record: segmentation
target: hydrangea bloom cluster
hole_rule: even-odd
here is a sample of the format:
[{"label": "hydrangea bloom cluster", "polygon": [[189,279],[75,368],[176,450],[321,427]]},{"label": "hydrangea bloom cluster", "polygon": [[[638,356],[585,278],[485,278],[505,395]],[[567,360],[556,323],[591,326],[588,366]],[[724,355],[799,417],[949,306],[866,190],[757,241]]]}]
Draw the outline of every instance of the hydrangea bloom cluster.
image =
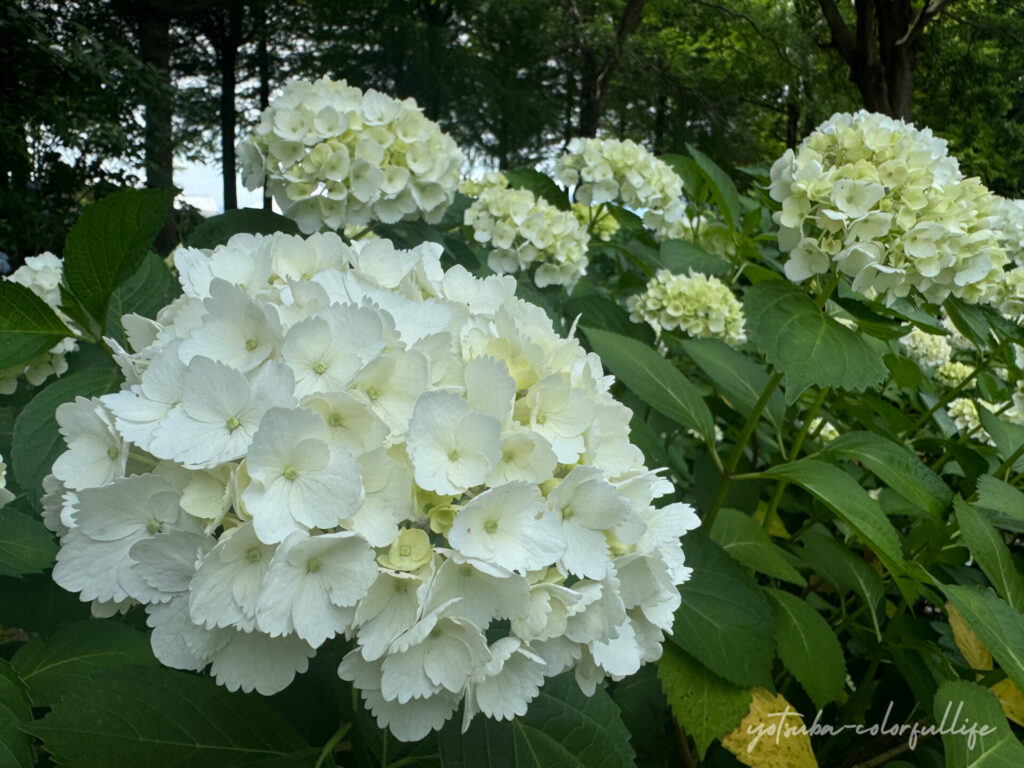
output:
[{"label": "hydrangea bloom cluster", "polygon": [[673,491],[629,441],[630,410],[613,399],[599,359],[571,339],[558,336],[544,311],[515,297],[512,277],[476,278],[459,266],[443,271],[436,243],[401,252],[384,238],[348,245],[332,232],[309,237],[238,235],[212,252],[181,248],[174,258],[185,293],[151,321],[128,315],[124,321],[133,352],[118,355],[127,378],[121,392],[62,405],[56,414],[67,446],[46,482],[46,521],[63,539],[53,578],[103,613],[135,601],[145,604],[154,652],[169,667],[209,671],[225,687],[269,694],[285,688],[325,641],[342,634],[356,641],[338,673],[358,687],[380,724],[402,740],[417,740],[443,724],[464,701],[466,724],[477,712],[498,719],[522,715],[546,678],[570,669],[587,695],[607,676],[620,679],[657,657],[680,597],[676,586],[689,577],[678,538],[700,522],[688,504],[655,507],[653,501]]},{"label": "hydrangea bloom cluster", "polygon": [[[974,400],[967,398],[957,398],[947,405],[947,413],[954,423],[958,431],[962,435],[970,434],[973,438],[990,445],[995,445],[986,430],[982,427],[977,404]],[[981,405],[990,411],[995,411],[995,406],[981,400]]]},{"label": "hydrangea bloom cluster", "polygon": [[501,174],[490,174],[476,191],[478,197],[465,211],[464,224],[472,228],[474,241],[492,246],[488,256],[488,265],[497,274],[508,274],[535,268],[533,278],[536,286],[561,285],[571,288],[587,272],[589,235],[571,212],[560,210],[529,190],[509,188],[507,179]]},{"label": "hydrangea bloom cluster", "polygon": [[646,322],[659,334],[664,330],[681,329],[691,337],[716,337],[734,346],[744,343],[746,339],[742,304],[732,291],[716,277],[693,272],[688,275],[676,275],[667,270],[659,270],[649,282],[646,291],[628,298],[626,304],[633,322]]},{"label": "hydrangea bloom cluster", "polygon": [[952,349],[947,337],[936,334],[931,334],[915,326],[909,333],[900,338],[900,342],[907,354],[923,366],[938,368],[951,361]]},{"label": "hydrangea bloom cluster", "polygon": [[933,136],[930,131],[882,115],[863,112],[835,114],[803,141],[796,151],[788,150],[771,168],[771,196],[783,206],[774,218],[780,226],[779,246],[790,255],[785,265],[786,276],[797,282],[833,269],[852,278],[855,291],[876,291],[890,301],[915,289],[936,304],[952,294],[970,301],[987,301],[1000,281],[1007,258],[1000,242],[996,198],[976,178],[964,178],[955,159],[948,155],[946,142]]},{"label": "hydrangea bloom cluster", "polygon": [[1004,272],[1002,281],[997,285],[992,302],[1004,316],[1017,320],[1024,312],[1024,266],[1019,266]]},{"label": "hydrangea bloom cluster", "polygon": [[[40,255],[28,257],[22,266],[5,279],[25,286],[42,299],[67,323],[68,319],[59,311],[60,297],[59,286],[61,282],[63,263],[54,253],[47,252]],[[11,394],[16,391],[19,378],[22,374],[31,386],[39,386],[52,375],[60,376],[69,368],[65,356],[77,349],[77,342],[72,338],[66,338],[57,343],[53,348],[25,364],[0,370],[0,394]]]},{"label": "hydrangea bloom cluster", "polygon": [[323,224],[332,229],[379,220],[388,223],[421,217],[432,223],[439,221],[454,198],[463,156],[452,138],[426,117],[412,99],[398,100],[374,90],[363,91],[347,84],[322,78],[314,82],[292,80],[264,112],[252,135],[241,142],[238,151],[245,187],[257,190],[266,180],[268,189],[286,215],[295,220],[304,233],[316,232]]},{"label": "hydrangea bloom cluster", "polygon": [[586,206],[596,206],[616,201],[642,215],[645,227],[655,231],[681,220],[685,211],[682,200],[683,186],[681,178],[666,164],[641,146],[630,140],[575,138],[568,145],[568,152],[557,161],[554,175],[556,180],[568,187],[576,186],[575,199]]},{"label": "hydrangea bloom cluster", "polygon": [[959,385],[970,377],[973,373],[974,367],[968,364],[957,361],[948,361],[937,367],[934,373],[935,379],[947,386],[954,387]]},{"label": "hydrangea bloom cluster", "polygon": [[1019,266],[1024,266],[1024,199],[1015,199],[999,198],[997,205],[997,214],[999,218],[1002,243],[1009,257]]}]

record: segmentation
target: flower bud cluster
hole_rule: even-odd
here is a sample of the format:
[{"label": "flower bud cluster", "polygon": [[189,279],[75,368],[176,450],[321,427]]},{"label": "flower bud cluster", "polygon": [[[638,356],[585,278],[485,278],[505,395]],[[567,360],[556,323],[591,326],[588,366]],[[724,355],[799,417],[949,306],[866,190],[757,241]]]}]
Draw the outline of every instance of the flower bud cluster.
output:
[{"label": "flower bud cluster", "polygon": [[732,291],[716,277],[693,272],[688,275],[679,275],[660,269],[649,282],[646,291],[628,298],[626,304],[633,322],[647,322],[659,335],[662,330],[680,329],[690,336],[719,338],[731,345],[736,346],[746,342],[742,304]]}]

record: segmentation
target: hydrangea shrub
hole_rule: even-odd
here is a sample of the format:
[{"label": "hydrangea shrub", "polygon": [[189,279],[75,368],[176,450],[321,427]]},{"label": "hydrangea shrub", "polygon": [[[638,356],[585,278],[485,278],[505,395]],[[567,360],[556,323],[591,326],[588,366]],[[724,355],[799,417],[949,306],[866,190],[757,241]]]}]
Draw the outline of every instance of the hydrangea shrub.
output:
[{"label": "hydrangea shrub", "polygon": [[43,254],[0,283],[0,366],[17,385],[0,399],[0,602],[0,705],[14,717],[0,722],[0,741],[20,765],[160,765],[513,766],[830,765],[891,762],[893,746],[852,733],[756,739],[786,707],[804,722],[864,723],[890,708],[898,720],[936,726],[950,708],[994,729],[973,744],[957,733],[923,740],[894,759],[917,765],[1024,764],[1015,730],[1024,682],[1024,581],[1016,555],[1024,497],[1024,336],[1019,321],[1020,202],[997,199],[978,180],[964,179],[944,143],[926,130],[868,113],[834,116],[743,192],[700,151],[657,157],[630,140],[577,139],[554,164],[554,179],[530,168],[459,180],[458,148],[410,102],[324,80],[288,85],[241,147],[248,183],[267,187],[304,234],[281,233],[281,217],[223,216],[197,229],[166,263],[147,252],[173,195],[124,189],[87,208],[59,257]]}]

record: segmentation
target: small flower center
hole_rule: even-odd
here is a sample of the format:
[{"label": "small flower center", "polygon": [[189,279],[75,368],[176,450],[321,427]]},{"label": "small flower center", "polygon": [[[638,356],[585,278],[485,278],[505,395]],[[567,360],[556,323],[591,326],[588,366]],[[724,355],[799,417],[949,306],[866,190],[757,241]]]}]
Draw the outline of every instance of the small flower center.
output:
[{"label": "small flower center", "polygon": [[339,427],[343,425],[344,421],[343,416],[339,413],[333,412],[328,415],[327,420],[328,425],[332,427]]},{"label": "small flower center", "polygon": [[366,391],[366,395],[368,399],[372,401],[376,401],[380,396],[379,390],[375,387],[371,387]]},{"label": "small flower center", "polygon": [[262,557],[262,553],[258,547],[252,547],[247,551],[245,556],[249,563],[256,563],[261,561]]},{"label": "small flower center", "polygon": [[248,351],[253,351],[259,346],[259,342],[255,338],[251,338],[245,341],[245,346]]},{"label": "small flower center", "polygon": [[546,414],[542,413],[538,413],[535,420],[536,424],[542,425],[546,423],[547,419]]},{"label": "small flower center", "polygon": [[455,449],[451,449],[447,455],[449,462],[456,462],[459,458],[459,452]]},{"label": "small flower center", "polygon": [[411,555],[412,551],[411,547],[407,545],[403,545],[399,547],[399,555],[402,557],[407,557]]},{"label": "small flower center", "polygon": [[514,451],[510,450],[503,450],[502,453],[502,461],[505,463],[510,463],[514,460],[516,455]]},{"label": "small flower center", "polygon": [[571,507],[567,507],[562,510],[562,515],[564,520],[570,520],[575,515],[574,511]]},{"label": "small flower center", "polygon": [[283,477],[288,481],[292,481],[296,480],[299,474],[297,469],[293,465],[289,465],[284,468],[282,473]]},{"label": "small flower center", "polygon": [[322,361],[318,361],[313,364],[312,369],[316,374],[320,375],[324,374],[327,369],[327,364]]},{"label": "small flower center", "polygon": [[229,431],[233,431],[240,426],[240,421],[236,416],[232,416],[226,420],[226,426]]},{"label": "small flower center", "polygon": [[498,521],[493,519],[486,521],[484,525],[485,532],[489,534],[492,534],[496,532],[498,528]]},{"label": "small flower center", "polygon": [[322,567],[322,560],[318,557],[314,557],[307,561],[307,573],[315,573],[319,571]]},{"label": "small flower center", "polygon": [[113,460],[117,458],[119,454],[118,448],[112,446],[107,449],[107,454],[109,458]]},{"label": "small flower center", "polygon": [[161,521],[154,519],[152,519],[147,522],[146,527],[147,532],[152,535],[156,534],[161,532],[162,526]]}]

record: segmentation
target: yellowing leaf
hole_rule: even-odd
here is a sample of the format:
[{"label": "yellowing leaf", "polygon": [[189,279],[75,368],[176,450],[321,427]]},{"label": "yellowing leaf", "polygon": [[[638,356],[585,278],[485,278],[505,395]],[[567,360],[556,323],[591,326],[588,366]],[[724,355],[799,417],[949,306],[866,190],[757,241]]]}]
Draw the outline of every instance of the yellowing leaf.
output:
[{"label": "yellowing leaf", "polygon": [[[770,536],[789,540],[791,537],[784,524],[777,514],[773,514],[772,518],[767,529]],[[755,510],[753,517],[757,522],[763,526],[768,507],[765,503],[760,503]]]},{"label": "yellowing leaf", "polygon": [[993,666],[993,658],[976,633],[972,630],[963,617],[951,603],[947,602],[945,606],[955,642],[968,664],[975,670],[991,670]]},{"label": "yellowing leaf", "polygon": [[1008,719],[1017,724],[1024,726],[1024,695],[1011,679],[1007,678],[994,685],[990,689],[997,697],[1004,713]]},{"label": "yellowing leaf", "polygon": [[736,756],[739,761],[751,768],[817,768],[818,764],[812,750],[805,723],[799,713],[780,695],[774,695],[762,687],[756,687],[752,689],[752,701],[749,712],[736,729],[722,739],[722,745]]}]

